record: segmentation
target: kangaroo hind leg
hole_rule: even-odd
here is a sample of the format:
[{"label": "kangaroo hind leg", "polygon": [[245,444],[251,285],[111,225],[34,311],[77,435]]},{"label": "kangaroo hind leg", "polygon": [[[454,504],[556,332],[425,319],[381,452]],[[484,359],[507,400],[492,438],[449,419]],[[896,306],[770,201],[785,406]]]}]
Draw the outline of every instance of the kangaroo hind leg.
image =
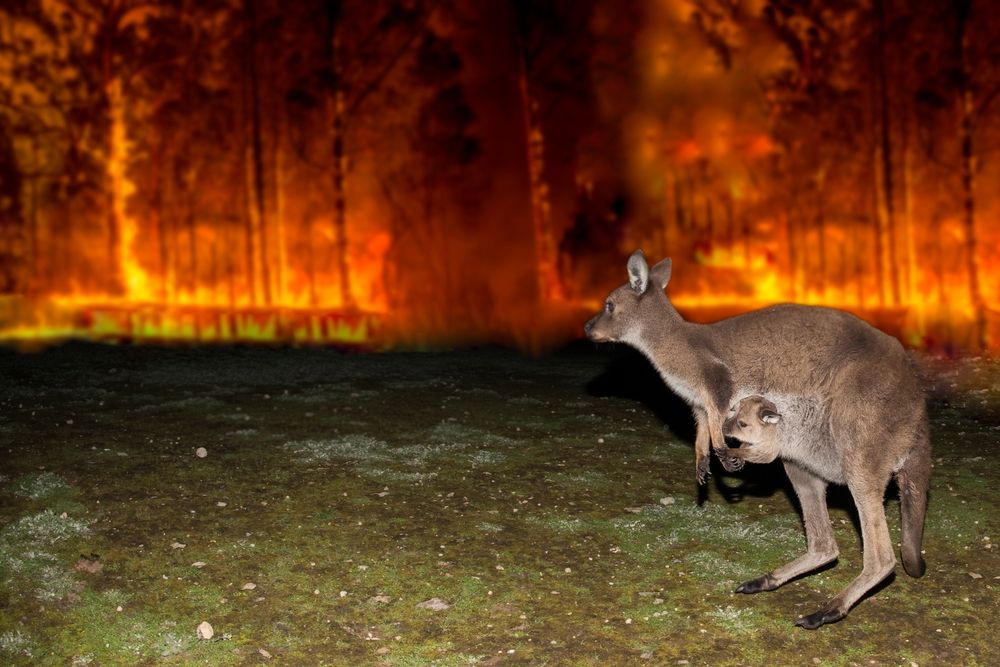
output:
[{"label": "kangaroo hind leg", "polygon": [[774,589],[792,579],[836,560],[839,553],[829,518],[826,500],[826,481],[805,470],[792,462],[784,461],[784,468],[798,498],[802,510],[807,541],[807,552],[801,556],[769,573],[740,585],[735,592],[742,593],[755,593]]},{"label": "kangaroo hind leg", "polygon": [[863,546],[863,568],[861,573],[842,591],[818,611],[797,620],[795,624],[808,629],[815,629],[824,624],[835,622],[845,617],[852,606],[864,595],[893,571],[895,564],[895,558],[886,521],[883,500],[885,484],[869,480],[852,480],[849,476],[848,485],[856,503],[861,523]]}]

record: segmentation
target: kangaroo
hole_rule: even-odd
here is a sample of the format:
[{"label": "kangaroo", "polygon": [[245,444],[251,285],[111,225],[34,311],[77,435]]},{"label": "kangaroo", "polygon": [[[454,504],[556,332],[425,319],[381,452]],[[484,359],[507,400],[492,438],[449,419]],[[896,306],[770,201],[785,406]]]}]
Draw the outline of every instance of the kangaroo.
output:
[{"label": "kangaroo", "polygon": [[[797,624],[810,629],[842,618],[857,599],[892,571],[895,561],[883,509],[883,493],[891,477],[895,477],[900,492],[903,536],[901,551],[905,572],[914,577],[921,577],[927,569],[920,550],[931,466],[926,417],[893,424],[899,431],[886,431],[887,425],[879,423],[858,424],[873,417],[869,406],[847,401],[822,402],[802,397],[775,397],[774,402],[760,395],[746,397],[733,406],[723,426],[724,434],[745,444],[733,452],[747,462],[768,463],[780,456],[801,503],[808,543],[808,553],[772,572],[738,586],[735,592],[752,593],[776,588],[792,578],[835,560],[839,552],[830,524],[825,499],[826,483],[847,484],[861,515],[864,546],[863,573],[821,611],[798,620]],[[876,410],[874,415],[881,420],[892,415]],[[832,387],[849,393],[855,386]],[[859,432],[869,430],[869,437],[858,438]],[[804,495],[799,486],[812,492]]]},{"label": "kangaroo", "polygon": [[[838,458],[832,466],[842,471],[829,480],[847,484],[856,502],[861,521],[864,555],[862,574],[817,612],[798,619],[797,625],[811,629],[842,619],[853,604],[894,569],[895,561],[884,513],[883,496],[887,482],[894,474],[899,485],[903,516],[904,565],[914,577],[924,572],[919,553],[930,475],[930,448],[924,395],[906,354],[899,342],[847,312],[829,308],[788,304],[773,306],[705,325],[684,321],[665,294],[673,266],[668,258],[649,268],[641,251],[635,251],[626,262],[629,281],[608,294],[603,310],[583,327],[590,340],[624,342],[646,355],[670,389],[691,405],[696,423],[696,480],[703,484],[708,473],[711,447],[729,472],[741,468],[755,447],[729,449],[724,442],[724,415],[743,398],[756,395],[821,407],[823,416],[807,418],[828,420],[828,429],[806,428],[796,446],[804,453],[815,447],[824,448],[823,437],[828,433]],[[746,593],[773,590],[790,579],[833,561],[838,554],[828,519],[825,496],[829,470],[814,456],[806,466],[789,457],[783,465],[802,506],[808,547],[807,554],[769,574],[741,585],[736,591]],[[782,452],[793,438],[779,442]],[[819,442],[801,444],[815,437]]]}]

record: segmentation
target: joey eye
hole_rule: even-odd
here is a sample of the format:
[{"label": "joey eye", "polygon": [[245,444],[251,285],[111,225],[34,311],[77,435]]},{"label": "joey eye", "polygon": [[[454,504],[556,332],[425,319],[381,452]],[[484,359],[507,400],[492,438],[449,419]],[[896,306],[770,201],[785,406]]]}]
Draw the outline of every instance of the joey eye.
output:
[{"label": "joey eye", "polygon": [[747,423],[746,422],[742,420],[738,420],[738,424],[740,428],[745,428],[747,427]]},{"label": "joey eye", "polygon": [[615,309],[615,304],[611,301],[607,301],[605,304],[605,312],[609,314],[613,313]]}]

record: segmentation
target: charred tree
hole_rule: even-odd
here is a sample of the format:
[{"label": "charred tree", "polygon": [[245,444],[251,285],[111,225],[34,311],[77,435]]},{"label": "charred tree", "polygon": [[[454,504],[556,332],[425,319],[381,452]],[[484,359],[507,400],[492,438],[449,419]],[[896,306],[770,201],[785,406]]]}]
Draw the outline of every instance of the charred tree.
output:
[{"label": "charred tree", "polygon": [[876,34],[877,46],[876,50],[877,94],[879,139],[876,151],[877,159],[877,186],[880,192],[878,200],[879,238],[880,253],[879,260],[882,272],[888,284],[890,303],[900,304],[900,293],[898,265],[896,247],[896,225],[894,181],[894,167],[889,82],[887,62],[888,54],[885,0],[874,0],[874,8],[877,27]]},{"label": "charred tree", "polygon": [[250,130],[251,135],[250,154],[252,202],[249,219],[251,227],[249,231],[253,266],[252,293],[255,301],[259,298],[266,305],[271,303],[271,288],[269,259],[266,240],[267,219],[263,135],[261,115],[261,97],[257,55],[258,43],[255,0],[245,0],[244,8],[247,22],[247,43],[246,64],[249,82]]},{"label": "charred tree", "polygon": [[965,257],[970,299],[974,312],[974,343],[981,350],[986,350],[988,346],[986,307],[980,280],[980,265],[976,219],[976,181],[977,161],[974,146],[974,118],[976,106],[973,88],[971,84],[972,74],[969,59],[969,26],[972,4],[972,0],[957,0],[954,4],[957,22],[955,40],[956,59],[960,67],[958,91],[959,96],[960,120],[959,132],[961,163],[962,222],[965,234]]}]

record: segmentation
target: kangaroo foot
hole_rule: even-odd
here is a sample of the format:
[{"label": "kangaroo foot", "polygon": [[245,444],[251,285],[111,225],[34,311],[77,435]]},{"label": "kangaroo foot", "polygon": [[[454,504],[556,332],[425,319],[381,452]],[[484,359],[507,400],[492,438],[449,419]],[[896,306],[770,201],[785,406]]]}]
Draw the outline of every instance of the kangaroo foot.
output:
[{"label": "kangaroo foot", "polygon": [[796,622],[796,626],[802,627],[808,629],[815,629],[825,624],[832,623],[840,620],[846,616],[845,612],[836,607],[829,607],[831,608],[822,609],[810,615],[799,618]]},{"label": "kangaroo foot", "polygon": [[745,582],[737,587],[734,592],[738,593],[751,594],[773,590],[778,587],[769,573],[755,579]]},{"label": "kangaroo foot", "polygon": [[706,455],[699,458],[696,463],[696,478],[699,485],[703,485],[705,484],[710,473],[710,455]]}]

